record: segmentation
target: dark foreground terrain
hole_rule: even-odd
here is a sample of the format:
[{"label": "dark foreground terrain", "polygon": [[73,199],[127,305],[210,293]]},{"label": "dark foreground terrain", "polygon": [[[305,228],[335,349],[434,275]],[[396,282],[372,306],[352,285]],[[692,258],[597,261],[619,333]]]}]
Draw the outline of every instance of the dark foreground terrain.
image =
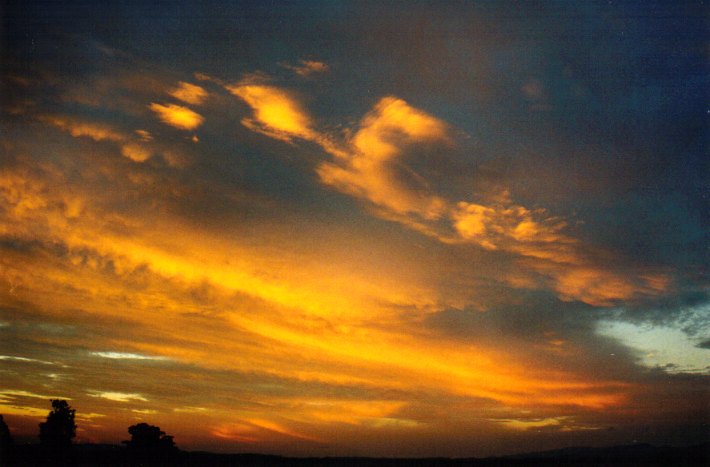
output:
[{"label": "dark foreground terrain", "polygon": [[349,457],[309,458],[296,458],[251,454],[220,454],[204,452],[175,451],[168,453],[140,455],[132,454],[122,447],[113,445],[74,445],[71,451],[59,456],[51,456],[41,451],[37,445],[15,445],[10,459],[5,452],[1,461],[3,466],[134,466],[171,465],[208,466],[267,466],[271,467],[344,466],[352,467],[369,466],[411,466],[422,467],[546,465],[564,466],[710,466],[710,442],[699,445],[684,447],[660,447],[644,444],[598,448],[579,447],[501,457],[455,459],[437,458],[406,459]]}]

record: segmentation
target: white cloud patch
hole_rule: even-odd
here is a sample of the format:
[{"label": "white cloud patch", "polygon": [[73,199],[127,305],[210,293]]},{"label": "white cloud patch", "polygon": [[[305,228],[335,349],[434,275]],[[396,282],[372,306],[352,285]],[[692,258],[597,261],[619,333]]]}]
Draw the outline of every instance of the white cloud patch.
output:
[{"label": "white cloud patch", "polygon": [[92,397],[102,398],[113,401],[120,402],[141,401],[146,402],[149,400],[142,395],[137,393],[128,393],[109,391],[102,392],[89,392],[88,394]]},{"label": "white cloud patch", "polygon": [[91,352],[91,355],[98,357],[110,359],[129,360],[143,360],[162,361],[171,360],[167,357],[159,356],[153,356],[131,353],[124,352],[104,351],[98,351],[96,352]]},{"label": "white cloud patch", "polygon": [[5,389],[0,391],[0,399],[6,399],[9,397],[15,398],[16,397],[21,397],[43,399],[48,400],[55,399],[72,400],[71,398],[63,396],[44,395],[22,390]]},{"label": "white cloud patch", "polygon": [[46,361],[24,357],[12,356],[4,355],[0,355],[0,360],[16,361],[20,362],[37,363],[45,365],[54,365],[57,363]]},{"label": "white cloud patch", "polygon": [[601,335],[614,338],[623,344],[634,350],[640,363],[645,366],[653,368],[660,368],[669,373],[699,373],[710,374],[710,349],[701,348],[697,346],[697,342],[681,329],[671,326],[662,326],[655,324],[641,324],[615,320],[605,320],[598,323],[597,332]]}]

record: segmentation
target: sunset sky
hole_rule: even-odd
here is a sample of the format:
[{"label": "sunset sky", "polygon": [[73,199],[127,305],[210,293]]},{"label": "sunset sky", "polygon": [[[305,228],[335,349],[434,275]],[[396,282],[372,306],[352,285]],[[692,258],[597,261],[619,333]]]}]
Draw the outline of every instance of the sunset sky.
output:
[{"label": "sunset sky", "polygon": [[669,2],[338,1],[48,2],[10,0],[1,12],[0,165],[0,410],[16,439],[34,441],[53,398],[66,399],[77,411],[77,442],[118,442],[128,438],[127,426],[143,421],[162,427],[181,448],[291,455],[482,456],[571,446],[634,443],[689,444],[710,438],[710,304],[708,270],[708,122],[708,9],[701,1]]}]

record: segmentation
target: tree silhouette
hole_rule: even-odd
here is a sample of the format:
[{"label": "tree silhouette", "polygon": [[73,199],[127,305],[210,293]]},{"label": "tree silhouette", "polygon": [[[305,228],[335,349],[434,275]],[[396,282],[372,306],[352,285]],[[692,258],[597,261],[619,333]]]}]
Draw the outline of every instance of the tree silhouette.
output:
[{"label": "tree silhouette", "polygon": [[74,422],[75,416],[75,409],[72,409],[65,400],[51,400],[52,410],[48,415],[46,421],[39,424],[40,431],[39,436],[41,445],[54,450],[63,450],[68,449],[71,445],[71,441],[76,435],[76,426]]},{"label": "tree silhouette", "polygon": [[127,446],[130,455],[135,458],[144,459],[154,459],[167,457],[178,451],[173,440],[173,436],[166,435],[159,427],[150,425],[146,423],[139,423],[128,428],[128,431],[131,436],[131,440],[122,442]]}]

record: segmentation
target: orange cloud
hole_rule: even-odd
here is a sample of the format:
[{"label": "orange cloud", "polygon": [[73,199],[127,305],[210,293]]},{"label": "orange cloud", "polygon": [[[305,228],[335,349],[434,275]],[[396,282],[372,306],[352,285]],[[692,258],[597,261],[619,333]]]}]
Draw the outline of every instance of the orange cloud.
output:
[{"label": "orange cloud", "polygon": [[276,87],[253,84],[239,84],[226,87],[232,94],[244,100],[254,111],[254,119],[242,119],[242,124],[253,130],[258,131],[280,140],[289,141],[294,137],[306,139],[314,139],[317,135],[311,128],[312,124],[309,116],[305,113],[296,99],[289,93]]},{"label": "orange cloud", "polygon": [[204,121],[203,117],[189,108],[173,104],[164,105],[156,103],[151,103],[149,107],[153,112],[155,112],[160,120],[165,123],[176,128],[184,130],[193,130],[200,126]]},{"label": "orange cloud", "polygon": [[201,105],[208,96],[207,91],[202,87],[181,81],[176,88],[173,89],[168,93],[173,97],[189,104],[196,105]]},{"label": "orange cloud", "polygon": [[350,140],[344,154],[338,153],[335,163],[323,163],[315,169],[324,183],[346,193],[362,198],[398,214],[415,214],[430,220],[440,217],[447,208],[445,199],[430,193],[426,183],[421,177],[402,163],[400,159],[408,145],[416,143],[436,142],[449,143],[446,123],[408,105],[405,101],[392,97],[382,99],[360,123],[360,128]]},{"label": "orange cloud", "polygon": [[[583,245],[563,232],[567,225],[563,220],[551,216],[543,209],[532,210],[512,202],[509,193],[476,202],[449,200],[432,192],[427,181],[408,166],[406,161],[407,151],[414,145],[429,144],[452,145],[450,131],[446,123],[394,97],[383,97],[360,122],[358,131],[338,144],[337,139],[316,131],[309,116],[288,92],[271,86],[245,84],[229,87],[230,92],[244,100],[254,111],[255,119],[246,119],[241,122],[252,130],[289,142],[296,137],[319,144],[333,158],[333,162],[322,162],[315,169],[323,183],[351,196],[369,201],[376,215],[401,224],[448,244],[471,243],[488,250],[499,250],[535,260],[522,263],[537,273],[547,275],[561,298],[579,300],[592,304],[611,305],[614,301],[661,292],[650,286],[639,286],[635,279],[624,279],[589,260]],[[520,285],[539,287],[539,281],[518,275],[510,278]],[[441,228],[441,220],[448,222],[453,232]]]},{"label": "orange cloud", "polygon": [[83,122],[60,116],[50,116],[40,116],[39,119],[71,134],[73,137],[88,137],[96,141],[102,141],[107,140],[109,141],[120,142],[124,141],[128,138],[123,134],[106,125],[90,122]]},{"label": "orange cloud", "polygon": [[[619,403],[624,391],[613,381],[586,382],[577,375],[539,367],[533,377],[518,355],[490,347],[439,342],[436,335],[409,335],[381,328],[376,318],[387,315],[382,303],[411,305],[416,289],[404,282],[381,284],[379,276],[361,277],[348,272],[348,268],[325,271],[321,261],[305,261],[300,256],[288,261],[281,252],[275,259],[164,218],[152,215],[149,223],[137,216],[115,229],[101,219],[111,218],[88,199],[86,213],[69,224],[57,209],[63,182],[55,185],[48,181],[34,191],[44,194],[44,201],[25,213],[22,225],[43,224],[45,228],[30,235],[45,242],[62,241],[68,253],[55,264],[45,260],[36,263],[5,258],[1,278],[19,282],[19,297],[31,303],[43,304],[47,297],[36,293],[37,289],[52,290],[51,306],[62,309],[82,309],[89,304],[93,313],[116,319],[123,317],[125,306],[117,307],[112,301],[130,291],[133,322],[150,327],[145,339],[114,339],[110,345],[102,344],[100,348],[129,349],[116,355],[150,355],[208,367],[267,373],[283,378],[411,391],[413,380],[419,389],[448,393],[464,397],[480,397],[506,404],[581,405],[598,408]],[[190,306],[179,291],[204,284],[216,289],[210,302],[228,312],[220,329],[207,328],[200,330],[180,316]],[[153,400],[149,395],[137,390],[94,391],[95,397],[122,402]],[[352,418],[392,418],[395,405],[382,408],[379,417],[352,409]],[[132,288],[129,278],[139,270],[145,292]],[[278,275],[263,273],[269,264],[280,264]],[[250,337],[242,344],[233,338],[236,331]],[[3,222],[14,236],[23,235],[22,230]],[[234,299],[235,291],[249,298],[244,305]],[[184,325],[191,330],[189,336],[174,331]],[[14,190],[25,190],[28,184],[13,182]],[[303,364],[294,363],[290,355],[299,355]],[[21,204],[23,196],[14,196],[15,204]],[[203,348],[203,341],[210,341],[210,349]],[[392,324],[398,324],[398,317],[391,316]]]},{"label": "orange cloud", "polygon": [[451,213],[453,225],[459,237],[464,241],[475,243],[489,250],[499,249],[514,252],[521,255],[551,260],[561,263],[578,263],[580,259],[574,250],[576,240],[563,234],[562,230],[566,227],[566,222],[548,216],[543,209],[532,211],[522,206],[512,203],[507,193],[499,200],[485,205],[460,201]]},{"label": "orange cloud", "polygon": [[135,162],[143,162],[149,159],[152,155],[151,151],[142,145],[133,143],[125,143],[121,148],[121,154]]},{"label": "orange cloud", "polygon": [[[98,123],[80,121],[66,117],[58,116],[45,116],[38,117],[40,121],[47,123],[69,133],[74,137],[87,137],[97,141],[108,141],[116,143],[120,146],[122,155],[136,162],[143,162],[149,159],[153,154],[145,145],[138,142],[134,138],[107,125]],[[152,137],[146,130],[136,130],[135,133],[138,137],[138,141],[143,142],[151,141]]]}]

